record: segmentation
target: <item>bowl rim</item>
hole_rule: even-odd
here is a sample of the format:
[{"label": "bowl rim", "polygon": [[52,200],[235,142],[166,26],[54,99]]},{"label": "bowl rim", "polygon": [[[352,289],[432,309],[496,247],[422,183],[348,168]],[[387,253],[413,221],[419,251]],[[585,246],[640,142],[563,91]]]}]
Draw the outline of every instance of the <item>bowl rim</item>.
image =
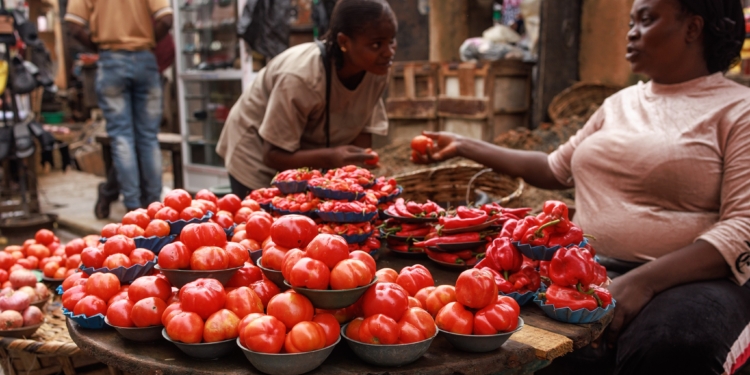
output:
[{"label": "bowl rim", "polygon": [[166,339],[168,341],[176,345],[184,345],[198,347],[203,346],[214,345],[225,344],[234,340],[236,340],[234,338],[220,341],[216,342],[207,343],[203,342],[199,343],[185,343],[173,340],[170,338],[166,331],[166,328],[162,328],[162,337]]},{"label": "bowl rim", "polygon": [[377,275],[375,275],[370,283],[366,285],[350,289],[343,289],[339,290],[325,289],[326,290],[318,289],[313,289],[301,287],[295,287],[290,284],[285,278],[284,280],[284,284],[291,288],[295,290],[300,289],[306,292],[310,291],[314,293],[332,293],[332,294],[344,292],[361,291],[359,290],[367,289],[376,283],[377,283],[378,279]]},{"label": "bowl rim", "polygon": [[165,326],[161,325],[144,327],[126,327],[116,326],[110,323],[107,317],[105,316],[104,320],[107,325],[116,329],[121,330],[127,330],[134,331],[139,330],[154,329],[157,327],[165,328],[163,327]]},{"label": "bowl rim", "polygon": [[66,278],[57,279],[53,278],[49,278],[43,275],[42,276],[42,281],[53,282],[63,282]]},{"label": "bowl rim", "polygon": [[455,333],[443,330],[438,327],[438,331],[450,335],[458,337],[471,338],[485,338],[498,337],[507,335],[511,335],[519,331],[524,327],[525,323],[522,317],[518,316],[519,321],[518,326],[512,331],[494,334],[495,335],[468,335]]},{"label": "bowl rim", "polygon": [[133,269],[143,268],[148,267],[151,263],[154,267],[158,266],[158,254],[155,258],[149,261],[144,264],[133,264],[129,267],[119,266],[115,268],[99,267],[101,268],[86,267],[82,264],[77,268],[83,272],[88,274],[87,270],[92,273],[88,275],[95,273],[113,273],[118,270],[122,269],[126,272]]},{"label": "bowl rim", "polygon": [[33,329],[41,327],[41,325],[45,324],[47,321],[46,317],[44,317],[42,322],[34,325],[28,326],[24,326],[17,328],[2,330],[0,330],[0,337],[2,332],[19,332],[21,331]]},{"label": "bowl rim", "polygon": [[243,346],[240,342],[239,336],[236,340],[237,345],[243,350],[254,354],[272,356],[277,356],[281,357],[286,356],[293,356],[297,355],[310,354],[323,351],[330,348],[335,347],[341,340],[341,335],[339,335],[338,339],[332,344],[323,348],[312,351],[296,353],[264,353],[251,350]]},{"label": "bowl rim", "polygon": [[258,258],[257,263],[257,267],[261,268],[261,270],[278,273],[282,273],[283,272],[279,270],[275,270],[268,268],[262,266],[262,256]]},{"label": "bowl rim", "polygon": [[436,331],[434,335],[427,339],[412,343],[400,344],[381,344],[379,345],[366,343],[349,338],[345,335],[345,331],[348,326],[351,322],[344,324],[341,328],[340,337],[344,338],[349,342],[351,342],[371,347],[398,347],[411,345],[422,344],[434,340],[440,331],[436,324]]},{"label": "bowl rim", "polygon": [[154,269],[158,270],[162,272],[185,273],[183,274],[192,273],[200,274],[203,273],[209,273],[222,272],[235,271],[241,269],[243,266],[234,267],[220,270],[192,270],[170,269],[162,269],[158,264],[154,266]]}]

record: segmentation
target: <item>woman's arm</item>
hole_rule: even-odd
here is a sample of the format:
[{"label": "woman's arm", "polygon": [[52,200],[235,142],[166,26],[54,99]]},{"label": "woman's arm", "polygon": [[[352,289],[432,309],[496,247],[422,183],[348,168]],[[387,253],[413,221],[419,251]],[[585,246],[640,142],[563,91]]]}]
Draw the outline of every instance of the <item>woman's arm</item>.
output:
[{"label": "woman's arm", "polygon": [[355,138],[356,139],[349,144],[355,146],[365,149],[373,147],[372,146],[372,134],[370,133],[362,132]]},{"label": "woman's arm", "polygon": [[269,142],[264,142],[264,146],[263,163],[269,167],[280,171],[305,167],[317,168],[321,169],[330,168],[336,168],[351,164],[362,165],[364,161],[373,158],[373,155],[365,153],[363,148],[351,145],[329,148],[305,150],[299,150],[292,153],[275,146]]}]

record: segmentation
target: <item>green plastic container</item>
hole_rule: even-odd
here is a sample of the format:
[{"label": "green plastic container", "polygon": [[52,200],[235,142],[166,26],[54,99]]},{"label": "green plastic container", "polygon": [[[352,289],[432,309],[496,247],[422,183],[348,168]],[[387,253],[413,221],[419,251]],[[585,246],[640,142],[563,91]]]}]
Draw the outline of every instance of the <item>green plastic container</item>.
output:
[{"label": "green plastic container", "polygon": [[63,123],[64,117],[64,112],[42,112],[41,114],[43,122],[46,124],[59,124]]}]

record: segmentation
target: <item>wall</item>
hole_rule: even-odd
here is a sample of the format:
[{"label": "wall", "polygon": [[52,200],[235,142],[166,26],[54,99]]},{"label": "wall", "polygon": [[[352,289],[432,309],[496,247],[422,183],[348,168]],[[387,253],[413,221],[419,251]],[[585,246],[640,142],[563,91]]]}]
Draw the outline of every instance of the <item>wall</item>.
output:
[{"label": "wall", "polygon": [[596,81],[624,86],[632,82],[635,78],[632,74],[629,64],[624,58],[626,51],[629,14],[634,0],[583,0],[579,60],[579,72],[581,81]]},{"label": "wall", "polygon": [[427,12],[429,8],[427,4],[426,0],[389,0],[391,7],[396,15],[399,27],[397,36],[398,44],[398,48],[394,59],[398,61],[416,61],[429,59],[429,16]]}]

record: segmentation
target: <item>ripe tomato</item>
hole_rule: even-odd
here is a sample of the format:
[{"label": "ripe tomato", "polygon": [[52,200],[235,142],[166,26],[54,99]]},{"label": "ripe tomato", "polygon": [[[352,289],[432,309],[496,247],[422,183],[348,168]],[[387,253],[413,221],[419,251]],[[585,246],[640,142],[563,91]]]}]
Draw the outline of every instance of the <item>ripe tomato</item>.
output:
[{"label": "ripe tomato", "polygon": [[503,302],[492,303],[476,312],[473,323],[473,335],[493,335],[499,333],[512,331],[517,328],[519,315],[512,306]]},{"label": "ripe tomato", "polygon": [[378,345],[390,345],[398,343],[399,335],[398,325],[397,321],[390,317],[383,314],[375,314],[364,319],[359,330],[359,338],[361,342]]},{"label": "ripe tomato", "polygon": [[474,317],[471,311],[466,310],[464,306],[457,302],[452,302],[448,304],[438,312],[435,318],[435,322],[438,328],[450,332],[467,335],[471,335],[473,332],[473,323]]},{"label": "ripe tomato", "polygon": [[408,292],[396,283],[382,283],[378,282],[367,290],[362,298],[362,310],[366,318],[376,314],[383,314],[397,321],[401,319],[402,316],[408,307]]},{"label": "ripe tomato", "polygon": [[[60,268],[60,265],[56,262],[49,262],[44,265],[43,270],[43,275],[46,277],[50,278],[54,278],[54,275],[56,271]],[[25,259],[21,259],[16,263],[18,264],[25,265],[21,262],[26,260]]]},{"label": "ripe tomato", "polygon": [[242,241],[243,240],[247,239],[246,231],[244,230],[242,230],[238,231],[236,229],[231,239],[231,242],[236,242],[238,243]]},{"label": "ripe tomato", "polygon": [[107,309],[106,316],[109,323],[110,324],[117,327],[133,327],[134,324],[132,320],[131,314],[133,307],[134,303],[126,299],[125,299],[112,302]]},{"label": "ripe tomato", "polygon": [[254,291],[248,287],[240,287],[227,293],[225,308],[230,310],[236,314],[239,318],[243,318],[247,315],[253,313],[264,313],[264,308],[263,303],[259,296]]},{"label": "ripe tomato", "polygon": [[147,212],[139,211],[130,211],[124,215],[121,221],[123,225],[133,224],[138,226],[143,229],[146,229],[150,221],[150,218]]},{"label": "ripe tomato", "polygon": [[408,297],[409,301],[408,307],[411,308],[413,307],[424,308],[424,307],[420,301],[417,298],[413,297],[409,296],[411,297]]},{"label": "ripe tomato", "polygon": [[198,199],[194,201],[195,203],[202,204],[202,210],[207,213],[207,212],[211,212],[215,214],[219,211],[216,203],[213,202],[208,200],[200,199]]},{"label": "ripe tomato", "polygon": [[206,222],[208,223],[190,224],[184,227],[180,235],[180,241],[192,251],[193,251],[203,246],[210,246],[223,247],[227,244],[226,233],[217,223]]},{"label": "ripe tomato", "polygon": [[268,304],[272,298],[280,293],[278,286],[271,281],[267,279],[263,278],[263,279],[251,283],[249,287],[258,295],[262,302],[266,309]]},{"label": "ripe tomato", "polygon": [[148,215],[150,219],[154,219],[156,215],[156,213],[164,207],[164,205],[160,202],[153,202],[148,205],[147,210],[147,215]]},{"label": "ripe tomato", "polygon": [[64,292],[62,297],[63,307],[69,311],[73,311],[77,303],[83,298],[87,296],[84,285],[78,285],[72,287]]},{"label": "ripe tomato", "polygon": [[109,306],[118,301],[123,300],[127,300],[129,301],[127,290],[122,291],[124,290],[121,289],[121,290],[107,301],[107,305]]},{"label": "ripe tomato", "polygon": [[62,284],[63,290],[66,291],[73,286],[79,280],[85,280],[88,278],[88,274],[87,274],[83,272],[77,272],[70,276],[65,279]]},{"label": "ripe tomato", "polygon": [[240,341],[249,350],[262,353],[279,353],[284,344],[286,335],[286,327],[281,321],[273,316],[263,316],[249,322],[240,333]]},{"label": "ripe tomato", "polygon": [[16,261],[10,253],[6,252],[0,252],[0,269],[7,270],[16,263]]},{"label": "ripe tomato", "polygon": [[228,242],[225,247],[226,252],[228,257],[228,268],[240,267],[250,260],[249,252],[243,246],[238,243]]},{"label": "ripe tomato", "polygon": [[188,221],[195,218],[201,218],[205,216],[205,212],[202,208],[194,207],[190,206],[192,207],[188,207],[181,211],[180,215],[180,219],[187,221]]},{"label": "ripe tomato", "polygon": [[300,215],[285,215],[276,220],[271,226],[270,234],[273,242],[283,247],[304,249],[318,234],[318,230],[317,226],[313,220],[306,216]]},{"label": "ripe tomato", "polygon": [[398,273],[394,270],[390,268],[383,268],[378,270],[377,269],[376,275],[378,278],[378,282],[385,282],[396,283],[398,277]]},{"label": "ripe tomato", "polygon": [[243,267],[238,270],[226,284],[227,287],[237,287],[248,286],[254,282],[262,279],[262,271],[256,266],[250,262],[246,262]]},{"label": "ripe tomato", "polygon": [[[101,233],[101,237],[108,238],[117,235],[122,224],[118,223],[109,223],[111,224],[106,224],[102,229]],[[66,249],[70,244],[69,242],[66,246]]]},{"label": "ripe tomato", "polygon": [[330,272],[327,266],[321,261],[306,257],[303,257],[296,262],[292,267],[289,273],[290,277],[288,281],[294,287],[302,287],[310,289],[315,289],[324,290],[328,289],[330,277]]},{"label": "ripe tomato", "polygon": [[431,150],[433,146],[433,140],[430,138],[423,135],[420,135],[413,138],[411,142],[411,149],[422,155],[426,154],[428,149]]},{"label": "ripe tomato", "polygon": [[190,266],[191,254],[190,250],[181,242],[177,241],[166,245],[160,251],[157,262],[160,268],[169,269],[188,269]]},{"label": "ripe tomato", "polygon": [[75,305],[73,312],[74,315],[84,315],[90,317],[99,314],[105,315],[107,311],[107,306],[106,301],[94,295],[88,295],[79,300]]},{"label": "ripe tomato", "polygon": [[290,280],[291,274],[292,269],[297,262],[305,256],[304,252],[298,249],[292,249],[287,251],[283,257],[281,270],[283,276],[285,280]]},{"label": "ripe tomato", "polygon": [[349,338],[356,341],[361,341],[359,334],[359,330],[364,319],[360,317],[353,320],[348,324],[344,334]]},{"label": "ripe tomato", "polygon": [[154,215],[154,219],[158,219],[163,220],[170,222],[177,222],[180,218],[180,212],[170,207],[163,207]]},{"label": "ripe tomato", "polygon": [[262,250],[262,257],[259,261],[259,265],[262,265],[262,267],[279,271],[282,269],[283,261],[285,255],[289,250],[273,245]]},{"label": "ripe tomato", "polygon": [[237,338],[239,336],[238,331],[238,326],[240,319],[235,313],[227,309],[221,309],[210,316],[206,321],[204,326],[203,337],[205,343],[229,340]]},{"label": "ripe tomato", "polygon": [[35,245],[31,245],[27,251],[27,256],[34,256],[38,258],[38,259],[42,259],[50,256],[51,255],[51,251],[44,245],[40,244],[33,244]]},{"label": "ripe tomato", "polygon": [[185,343],[191,343],[195,344],[201,342],[203,334],[204,322],[198,314],[183,311],[173,316],[169,321],[166,327],[167,334],[172,340]]},{"label": "ripe tomato", "polygon": [[77,269],[79,266],[81,262],[81,255],[79,254],[74,254],[76,255],[68,256],[65,262],[65,267],[69,269]]},{"label": "ripe tomato", "polygon": [[163,220],[155,219],[149,223],[145,229],[144,234],[145,237],[167,237],[170,233],[170,227],[168,223]]},{"label": "ripe tomato", "polygon": [[343,237],[337,235],[325,234],[319,234],[309,243],[306,249],[306,253],[308,257],[321,261],[331,270],[338,262],[349,258],[349,247]]},{"label": "ripe tomato", "polygon": [[191,270],[223,270],[228,268],[229,262],[229,257],[224,249],[214,246],[203,246],[194,251],[191,256],[190,263]]},{"label": "ripe tomato", "polygon": [[87,280],[86,285],[86,294],[97,296],[106,302],[108,300],[120,290],[120,281],[114,274],[108,273],[93,273]]},{"label": "ripe tomato", "polygon": [[166,194],[164,201],[164,205],[169,207],[173,209],[178,212],[180,212],[191,205],[192,199],[190,195],[187,191],[180,189],[175,189]]},{"label": "ripe tomato", "polygon": [[245,224],[250,216],[254,211],[249,208],[245,207],[241,207],[238,211],[233,214],[233,218],[234,222],[238,225],[243,224]]},{"label": "ripe tomato", "polygon": [[93,247],[87,247],[82,251],[81,256],[81,261],[85,267],[94,268],[101,268],[106,257],[103,251],[97,248]]},{"label": "ripe tomato", "polygon": [[133,281],[128,290],[128,296],[131,301],[135,303],[145,298],[152,297],[158,298],[166,302],[171,296],[172,292],[171,285],[166,281],[161,278],[154,276],[143,276]]},{"label": "ripe tomato", "polygon": [[483,308],[496,301],[498,294],[497,284],[495,283],[493,274],[483,269],[469,269],[460,274],[456,282],[455,292],[456,296],[456,301],[467,307],[477,309]]},{"label": "ripe tomato", "polygon": [[379,156],[376,152],[369,148],[365,149],[365,153],[375,156],[373,158],[365,160],[364,163],[366,165],[370,165],[374,166],[378,165],[379,160]]},{"label": "ripe tomato", "polygon": [[425,310],[427,310],[434,318],[440,310],[445,306],[450,303],[456,301],[456,292],[454,287],[450,285],[440,285],[433,290],[426,298]]},{"label": "ripe tomato", "polygon": [[400,285],[408,292],[410,296],[414,296],[421,289],[428,286],[434,286],[434,281],[430,272],[423,265],[417,264],[418,265],[404,267],[397,278],[396,283]]},{"label": "ripe tomato", "polygon": [[[221,226],[222,228],[227,229],[231,228],[235,224],[233,218],[233,217],[229,215],[218,215],[214,216],[212,220]],[[235,242],[240,242],[238,241],[232,241]]]},{"label": "ripe tomato", "polygon": [[113,254],[107,257],[104,261],[102,266],[109,269],[114,269],[120,267],[128,268],[128,267],[132,266],[132,263],[127,255],[117,253],[119,254]]},{"label": "ripe tomato", "polygon": [[123,235],[127,237],[132,238],[143,236],[145,232],[144,229],[137,225],[133,224],[127,224],[121,226],[118,231],[118,234]]},{"label": "ripe tomato", "polygon": [[360,250],[356,250],[349,253],[349,259],[356,259],[364,262],[366,266],[370,269],[372,276],[376,275],[377,270],[376,263],[374,259],[371,255],[366,252]]},{"label": "ripe tomato", "polygon": [[128,255],[133,251],[136,247],[134,240],[123,235],[119,234],[112,237],[108,238],[103,247],[103,251],[105,256],[109,256],[118,253]]},{"label": "ripe tomato", "polygon": [[202,319],[206,319],[212,314],[220,309],[225,305],[226,295],[224,288],[216,279],[198,279],[185,285],[180,289],[179,296],[180,302],[184,311],[193,312],[199,315]]},{"label": "ripe tomato", "polygon": [[153,252],[147,249],[141,248],[137,248],[132,251],[129,258],[132,264],[144,265],[148,262],[153,261],[156,256]]},{"label": "ripe tomato", "polygon": [[414,297],[415,298],[421,302],[422,308],[426,309],[427,304],[426,302],[427,298],[432,291],[436,289],[434,286],[431,286],[420,289]]},{"label": "ripe tomato", "polygon": [[295,353],[308,352],[324,348],[326,343],[326,332],[319,324],[311,321],[304,321],[296,324],[286,335],[284,347],[287,353]]},{"label": "ripe tomato", "polygon": [[[263,215],[251,215],[246,222],[246,229],[245,229],[247,238],[260,242],[264,240],[270,236],[273,219]],[[239,215],[235,215],[236,219]]]},{"label": "ripe tomato", "polygon": [[[265,316],[265,314],[261,313],[251,313],[242,318],[238,324],[238,332],[240,332],[241,333],[243,329],[247,326],[247,324],[256,319]],[[242,338],[240,335],[240,340],[243,345],[245,344],[242,342]]]},{"label": "ripe tomato", "polygon": [[261,250],[261,246],[260,245],[257,241],[250,239],[244,239],[239,242],[239,243],[248,250],[250,251],[254,251]]},{"label": "ripe tomato", "polygon": [[45,229],[40,229],[40,230],[36,232],[35,236],[34,240],[35,238],[36,243],[44,245],[48,245],[54,242],[55,235],[52,231]]},{"label": "ripe tomato", "polygon": [[219,209],[233,213],[237,212],[241,207],[241,202],[240,198],[236,195],[232,194],[228,194],[217,200],[219,201],[217,203]]},{"label": "ripe tomato", "polygon": [[313,316],[313,321],[319,324],[323,329],[325,333],[325,347],[329,346],[335,343],[338,339],[340,335],[340,326],[339,322],[333,314],[327,313],[320,313]]},{"label": "ripe tomato", "polygon": [[68,271],[66,267],[59,267],[55,273],[52,278],[57,280],[64,279],[67,272]]},{"label": "ripe tomato", "polygon": [[337,290],[352,289],[369,284],[373,280],[373,275],[369,267],[362,261],[355,259],[345,259],[336,264],[332,270],[330,276],[330,283],[331,289]]},{"label": "ripe tomato", "polygon": [[437,328],[434,319],[428,312],[421,308],[413,307],[408,309],[400,321],[400,322],[406,322],[419,330],[423,335],[425,339],[430,338],[435,335]]},{"label": "ripe tomato", "polygon": [[311,321],[314,314],[314,309],[311,302],[303,295],[295,293],[280,293],[273,297],[268,303],[266,313],[277,318],[289,329],[301,321]]},{"label": "ripe tomato", "polygon": [[149,297],[142,299],[134,304],[131,317],[135,326],[138,327],[143,327],[156,326],[161,324],[161,318],[167,306],[165,302],[162,299],[154,297]]},{"label": "ripe tomato", "polygon": [[163,313],[161,319],[161,324],[166,327],[171,319],[175,316],[183,311],[180,302],[169,304]]},{"label": "ripe tomato", "polygon": [[241,203],[241,206],[249,208],[253,211],[259,211],[262,209],[261,208],[257,201],[254,200],[249,198],[245,198]]},{"label": "ripe tomato", "polygon": [[195,199],[200,199],[210,201],[214,203],[214,204],[218,204],[218,200],[215,194],[209,190],[205,189],[202,189],[196,193]]}]

